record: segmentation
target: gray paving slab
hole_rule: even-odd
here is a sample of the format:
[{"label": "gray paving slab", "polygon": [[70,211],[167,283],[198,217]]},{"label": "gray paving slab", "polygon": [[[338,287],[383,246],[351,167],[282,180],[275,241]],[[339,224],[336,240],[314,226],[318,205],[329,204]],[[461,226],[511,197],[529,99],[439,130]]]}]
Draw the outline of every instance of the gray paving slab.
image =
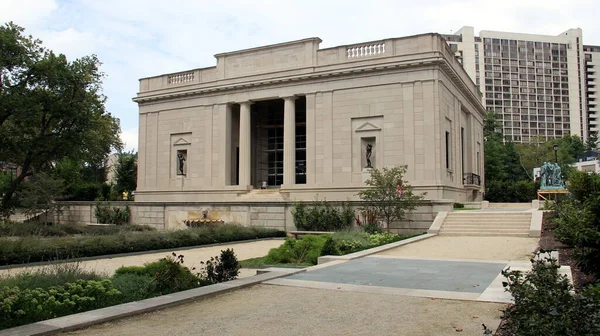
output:
[{"label": "gray paving slab", "polygon": [[434,260],[402,259],[369,257],[355,260],[310,272],[302,273],[287,277],[287,279],[312,281],[359,285],[371,285],[387,287],[415,289],[466,292],[471,293],[482,293],[494,280],[502,270],[506,267],[506,263],[473,262],[465,262]]}]

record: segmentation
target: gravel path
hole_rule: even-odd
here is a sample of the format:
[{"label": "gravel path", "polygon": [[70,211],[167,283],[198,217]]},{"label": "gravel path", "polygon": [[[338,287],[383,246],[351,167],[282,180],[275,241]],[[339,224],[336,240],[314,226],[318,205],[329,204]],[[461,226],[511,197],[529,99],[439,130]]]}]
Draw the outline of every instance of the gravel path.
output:
[{"label": "gravel path", "polygon": [[482,323],[495,328],[499,323],[503,304],[436,299],[302,288],[264,285],[259,285],[192,303],[76,331],[68,334],[97,336],[104,335],[183,335],[343,335],[408,335],[412,336],[451,335],[483,335]]},{"label": "gravel path", "polygon": [[528,261],[532,254],[538,246],[539,238],[496,237],[471,237],[449,236],[437,236],[422,241],[382,252],[376,255],[382,255],[404,257],[448,259],[502,260],[521,260]]},{"label": "gravel path", "polygon": [[[184,264],[190,267],[198,267],[201,261],[205,261],[220,254],[220,251],[229,248],[233,249],[239,260],[265,256],[271,248],[279,247],[284,241],[283,239],[273,239],[248,242],[196,248],[187,250],[176,251],[177,254],[184,255]],[[111,276],[115,270],[122,266],[140,266],[147,262],[152,262],[171,254],[166,251],[161,253],[145,254],[132,256],[109,258],[78,262],[81,267]],[[36,266],[32,267],[22,267],[0,270],[0,276],[29,271],[48,266]],[[243,277],[256,275],[256,270],[250,269],[242,269],[239,277]]]}]

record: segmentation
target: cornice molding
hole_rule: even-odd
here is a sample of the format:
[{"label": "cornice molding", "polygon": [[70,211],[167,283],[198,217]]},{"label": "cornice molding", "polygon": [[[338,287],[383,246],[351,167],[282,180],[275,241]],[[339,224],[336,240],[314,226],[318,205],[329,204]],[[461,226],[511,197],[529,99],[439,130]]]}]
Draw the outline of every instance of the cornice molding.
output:
[{"label": "cornice molding", "polygon": [[401,69],[428,66],[432,66],[436,67],[448,75],[449,78],[465,92],[468,99],[477,107],[483,108],[481,101],[481,97],[477,97],[444,57],[440,53],[438,56],[430,57],[414,61],[406,61],[394,63],[380,64],[376,64],[365,66],[298,75],[269,79],[265,79],[225,85],[197,88],[165,93],[160,93],[152,95],[145,95],[133,98],[133,101],[139,104],[167,100],[197,96],[244,89],[307,81],[312,81],[317,79],[343,77],[347,77],[363,73],[374,73],[387,71],[393,69]]}]

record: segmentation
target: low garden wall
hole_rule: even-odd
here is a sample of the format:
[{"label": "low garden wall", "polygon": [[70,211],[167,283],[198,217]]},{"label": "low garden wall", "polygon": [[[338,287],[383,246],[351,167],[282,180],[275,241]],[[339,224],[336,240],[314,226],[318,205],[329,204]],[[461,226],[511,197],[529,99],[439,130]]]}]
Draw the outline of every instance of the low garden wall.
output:
[{"label": "low garden wall", "polygon": [[[122,207],[129,206],[130,212],[130,223],[150,226],[160,230],[172,230],[185,228],[184,220],[202,218],[202,212],[208,209],[208,218],[222,220],[227,223],[233,223],[277,229],[287,231],[295,230],[292,214],[293,202],[271,202],[267,203],[251,202],[211,203],[203,202],[170,203],[148,202],[63,202],[64,207],[59,215],[55,215],[54,221],[62,223],[98,223],[94,213],[95,207],[99,204],[112,207]],[[410,234],[426,232],[439,211],[451,211],[453,203],[451,200],[425,200],[420,202],[419,206],[407,216],[407,220],[393,223],[390,228],[391,233]],[[349,202],[355,208],[357,214],[363,205],[361,202]]]}]

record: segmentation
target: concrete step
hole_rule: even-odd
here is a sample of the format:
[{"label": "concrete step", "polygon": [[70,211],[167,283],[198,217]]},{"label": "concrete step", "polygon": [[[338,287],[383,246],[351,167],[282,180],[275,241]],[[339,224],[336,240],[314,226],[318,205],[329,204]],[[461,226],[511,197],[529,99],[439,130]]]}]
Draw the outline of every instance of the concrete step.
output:
[{"label": "concrete step", "polygon": [[466,217],[481,216],[485,217],[490,216],[505,216],[510,217],[527,216],[531,216],[531,212],[519,211],[479,211],[473,210],[475,211],[455,211],[448,213],[448,216]]},{"label": "concrete step", "polygon": [[494,223],[486,224],[464,223],[444,223],[443,228],[455,228],[459,227],[474,228],[489,228],[493,227],[504,228],[529,228],[530,224],[531,223],[521,223],[499,224]]},{"label": "concrete step", "polygon": [[532,203],[489,203],[489,204],[488,208],[492,209],[497,208],[513,208],[520,209],[520,208],[524,209],[528,209],[532,207]]},{"label": "concrete step", "polygon": [[461,232],[444,232],[440,231],[439,235],[450,236],[477,236],[506,237],[529,237],[529,233],[514,232],[508,233],[486,232],[475,232],[471,231]]},{"label": "concrete step", "polygon": [[487,228],[479,227],[475,228],[471,227],[442,227],[440,232],[471,232],[522,232],[529,229],[529,227],[525,228],[513,228],[493,227],[485,227]]},{"label": "concrete step", "polygon": [[512,221],[530,221],[531,217],[532,216],[524,217],[461,217],[447,216],[446,219],[448,221],[479,221],[483,222],[488,221],[486,222],[495,221],[503,222]]}]

